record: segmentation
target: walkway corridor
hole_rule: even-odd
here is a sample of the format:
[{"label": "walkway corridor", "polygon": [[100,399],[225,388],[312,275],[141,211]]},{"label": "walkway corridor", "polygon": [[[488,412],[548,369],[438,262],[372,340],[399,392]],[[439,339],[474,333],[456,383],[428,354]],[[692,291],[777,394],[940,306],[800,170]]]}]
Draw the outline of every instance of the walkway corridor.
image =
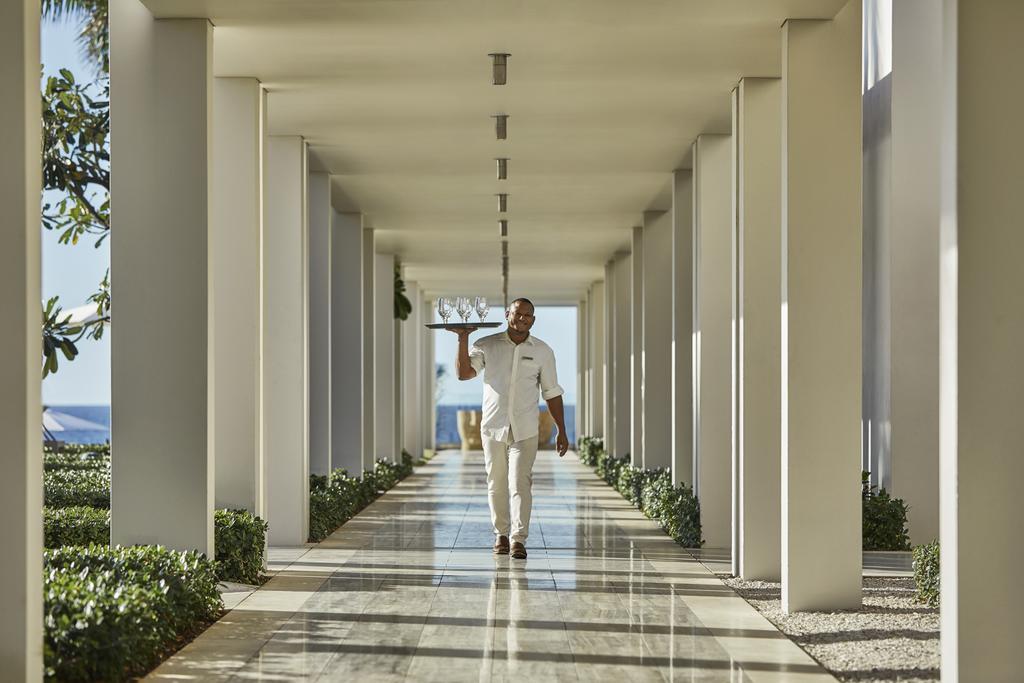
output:
[{"label": "walkway corridor", "polygon": [[492,555],[482,454],[445,451],[316,547],[272,550],[274,577],[149,677],[154,680],[489,681],[832,681],[814,662],[570,454],[561,463],[551,451],[538,454],[534,485],[534,515],[526,562]]}]

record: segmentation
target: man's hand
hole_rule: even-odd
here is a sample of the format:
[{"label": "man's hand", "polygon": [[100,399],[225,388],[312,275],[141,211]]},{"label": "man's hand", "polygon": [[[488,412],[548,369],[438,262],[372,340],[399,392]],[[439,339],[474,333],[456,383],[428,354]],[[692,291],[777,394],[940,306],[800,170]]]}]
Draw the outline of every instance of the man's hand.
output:
[{"label": "man's hand", "polygon": [[470,334],[479,328],[471,326],[469,327],[447,328],[458,335],[458,344],[456,360],[456,366],[457,376],[460,381],[469,380],[475,378],[477,374],[470,361],[468,346],[468,339]]},{"label": "man's hand", "polygon": [[568,450],[569,446],[568,437],[560,430],[556,438],[556,449],[560,457],[564,456]]}]

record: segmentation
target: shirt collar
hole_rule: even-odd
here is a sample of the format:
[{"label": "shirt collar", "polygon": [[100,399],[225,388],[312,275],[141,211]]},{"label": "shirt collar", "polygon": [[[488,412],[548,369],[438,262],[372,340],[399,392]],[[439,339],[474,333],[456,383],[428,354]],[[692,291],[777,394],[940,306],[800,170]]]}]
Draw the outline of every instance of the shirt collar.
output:
[{"label": "shirt collar", "polygon": [[[530,333],[523,343],[523,344],[527,344],[532,346],[534,343],[534,339]],[[515,345],[515,343],[510,337],[506,328],[504,335],[505,340],[509,343]]]}]

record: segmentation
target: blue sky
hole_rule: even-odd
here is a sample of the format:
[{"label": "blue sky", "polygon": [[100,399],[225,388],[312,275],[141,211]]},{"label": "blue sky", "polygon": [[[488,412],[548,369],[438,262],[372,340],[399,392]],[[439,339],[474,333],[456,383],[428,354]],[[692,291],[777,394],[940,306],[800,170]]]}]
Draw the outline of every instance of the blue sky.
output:
[{"label": "blue sky", "polygon": [[[555,354],[559,384],[565,389],[564,403],[576,404],[577,330],[577,309],[573,307],[538,307],[536,311],[536,321],[531,333],[551,346]],[[457,348],[457,337],[450,332],[435,332],[435,359],[446,366],[446,378],[443,382],[443,392],[440,399],[440,404],[479,405],[482,399],[482,380],[478,378],[460,383],[455,377],[454,364]],[[503,311],[500,304],[492,307],[487,317],[488,321],[503,322]],[[482,330],[471,335],[471,342],[480,337],[493,332],[493,330]],[[450,322],[459,321],[454,313]],[[477,320],[474,313],[472,320]],[[438,318],[435,310],[434,317]]]},{"label": "blue sky", "polygon": [[[95,292],[109,265],[109,239],[98,249],[93,247],[94,240],[88,240],[77,245],[62,245],[57,242],[58,233],[42,230],[42,291],[44,300],[59,294],[63,308],[68,309],[85,304],[88,296]],[[80,356],[72,363],[61,360],[59,372],[43,381],[42,388],[44,405],[94,404],[110,404],[110,343],[108,334],[101,341],[83,340],[79,343]],[[69,68],[81,83],[92,78],[93,72],[82,59],[76,39],[77,29],[75,23],[44,22],[41,34],[42,59],[45,74],[54,74],[61,68]]]}]

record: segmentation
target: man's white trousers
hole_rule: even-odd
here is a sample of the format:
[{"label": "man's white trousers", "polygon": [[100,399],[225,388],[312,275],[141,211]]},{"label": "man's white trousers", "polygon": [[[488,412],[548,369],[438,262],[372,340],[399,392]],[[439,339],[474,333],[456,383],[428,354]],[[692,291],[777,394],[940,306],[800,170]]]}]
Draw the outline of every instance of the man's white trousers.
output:
[{"label": "man's white trousers", "polygon": [[532,505],[532,471],[538,447],[538,436],[533,436],[510,444],[486,437],[482,437],[487,477],[488,497],[494,534],[509,536],[512,542],[525,543],[528,536]]}]

